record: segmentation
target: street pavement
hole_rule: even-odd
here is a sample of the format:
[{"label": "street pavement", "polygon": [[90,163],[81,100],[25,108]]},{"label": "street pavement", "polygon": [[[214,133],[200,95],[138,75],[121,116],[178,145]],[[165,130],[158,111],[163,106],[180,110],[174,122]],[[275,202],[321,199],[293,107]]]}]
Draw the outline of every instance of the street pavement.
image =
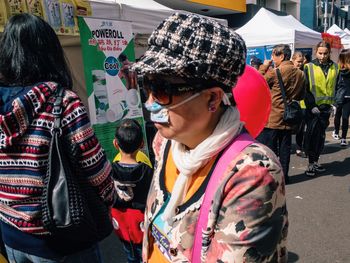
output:
[{"label": "street pavement", "polygon": [[307,159],[301,158],[293,154],[291,159],[290,172],[292,183],[286,187],[287,203],[290,225],[288,239],[289,262],[322,263],[350,263],[350,148],[340,148],[339,141],[335,141],[331,136],[333,129],[333,120],[331,120],[331,125],[327,132],[325,148],[319,162],[326,168],[326,172],[316,178],[308,178],[303,174],[307,166]]},{"label": "street pavement", "polygon": [[[289,219],[290,225],[288,239],[289,262],[312,263],[350,263],[350,145],[346,148],[341,148],[338,141],[333,140],[331,133],[333,129],[332,120],[331,125],[327,131],[326,143],[324,151],[320,159],[320,163],[328,170],[317,178],[309,178],[304,175],[308,162],[307,159],[299,157],[294,154],[295,148],[291,157],[290,172],[291,184],[286,186],[287,205],[289,213]],[[102,253],[105,263],[122,263],[127,262],[126,258],[120,243],[113,233],[112,235],[101,243],[101,247]]]}]

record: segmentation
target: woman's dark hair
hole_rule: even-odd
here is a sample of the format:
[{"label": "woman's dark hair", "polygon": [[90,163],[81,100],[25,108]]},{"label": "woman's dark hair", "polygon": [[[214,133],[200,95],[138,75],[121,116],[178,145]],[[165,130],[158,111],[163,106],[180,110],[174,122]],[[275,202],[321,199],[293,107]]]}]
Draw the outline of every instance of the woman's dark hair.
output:
[{"label": "woman's dark hair", "polygon": [[121,150],[126,153],[133,153],[137,150],[142,146],[143,139],[143,135],[141,126],[136,120],[132,119],[123,119],[120,123],[116,130],[115,134],[115,138]]},{"label": "woman's dark hair", "polygon": [[9,20],[4,30],[0,43],[0,80],[3,84],[11,86],[28,86],[39,82],[48,81],[54,81],[66,88],[72,88],[72,79],[70,71],[66,61],[62,47],[56,34],[49,24],[39,17],[25,13],[12,16]]},{"label": "woman's dark hair", "polygon": [[316,48],[316,52],[319,47],[324,47],[328,49],[330,51],[331,51],[331,47],[330,43],[329,43],[325,41],[321,41],[317,44]]},{"label": "woman's dark hair", "polygon": [[341,69],[346,69],[344,68],[350,69],[350,49],[344,49],[340,52],[339,57],[339,65]]}]

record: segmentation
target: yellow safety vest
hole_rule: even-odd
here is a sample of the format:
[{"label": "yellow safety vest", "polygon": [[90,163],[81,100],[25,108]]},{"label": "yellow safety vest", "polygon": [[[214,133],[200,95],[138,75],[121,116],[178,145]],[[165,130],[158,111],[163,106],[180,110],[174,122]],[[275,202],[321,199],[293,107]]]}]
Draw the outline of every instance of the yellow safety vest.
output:
[{"label": "yellow safety vest", "polygon": [[[327,104],[329,105],[334,103],[335,92],[337,76],[338,72],[338,65],[335,63],[329,68],[328,73],[326,78],[320,66],[318,66],[312,63],[309,63],[305,65],[308,72],[309,84],[309,88],[315,99],[316,105]],[[302,108],[306,108],[304,101],[303,100],[300,104]]]}]

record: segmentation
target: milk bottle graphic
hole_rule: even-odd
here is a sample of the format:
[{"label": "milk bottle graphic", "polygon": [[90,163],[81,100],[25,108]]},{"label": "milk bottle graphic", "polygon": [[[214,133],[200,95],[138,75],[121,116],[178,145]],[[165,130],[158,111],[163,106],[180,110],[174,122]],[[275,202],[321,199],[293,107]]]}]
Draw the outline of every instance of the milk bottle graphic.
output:
[{"label": "milk bottle graphic", "polygon": [[96,114],[96,122],[99,123],[106,123],[106,112],[108,108],[108,99],[106,83],[105,72],[104,70],[92,70],[93,87],[95,100]]}]

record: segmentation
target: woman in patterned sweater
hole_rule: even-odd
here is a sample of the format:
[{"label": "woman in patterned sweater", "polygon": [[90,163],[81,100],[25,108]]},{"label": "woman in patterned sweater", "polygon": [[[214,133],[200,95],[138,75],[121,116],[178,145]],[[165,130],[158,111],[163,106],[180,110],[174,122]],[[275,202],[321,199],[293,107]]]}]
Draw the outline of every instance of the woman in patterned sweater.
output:
[{"label": "woman in patterned sweater", "polygon": [[[0,44],[0,213],[2,236],[10,262],[100,262],[100,256],[97,244],[99,240],[86,240],[86,242],[72,242],[68,236],[62,239],[53,236],[43,227],[41,201],[44,184],[43,179],[46,173],[49,148],[54,117],[52,111],[55,95],[59,87],[65,87],[62,106],[62,136],[73,146],[79,149],[79,156],[70,156],[69,159],[74,160],[78,170],[77,174],[84,177],[108,207],[112,205],[114,197],[113,183],[111,176],[111,167],[91,127],[86,109],[79,98],[72,90],[72,79],[64,57],[63,50],[53,29],[41,18],[28,14],[20,14],[12,17],[6,26]],[[109,234],[110,226],[101,226],[100,231],[104,233],[104,237]]]}]

